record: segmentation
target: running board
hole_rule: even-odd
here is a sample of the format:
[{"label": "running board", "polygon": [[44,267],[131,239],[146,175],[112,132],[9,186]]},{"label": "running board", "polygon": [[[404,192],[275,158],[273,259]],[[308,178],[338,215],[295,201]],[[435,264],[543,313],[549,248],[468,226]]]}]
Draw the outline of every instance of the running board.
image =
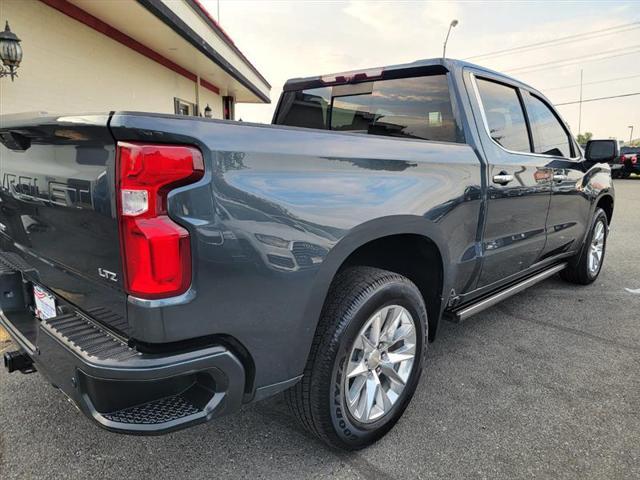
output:
[{"label": "running board", "polygon": [[567,263],[563,263],[537,274],[494,294],[468,306],[464,307],[459,310],[451,312],[451,317],[454,322],[461,322],[475,314],[495,305],[503,300],[512,296],[550,277],[567,267]]}]

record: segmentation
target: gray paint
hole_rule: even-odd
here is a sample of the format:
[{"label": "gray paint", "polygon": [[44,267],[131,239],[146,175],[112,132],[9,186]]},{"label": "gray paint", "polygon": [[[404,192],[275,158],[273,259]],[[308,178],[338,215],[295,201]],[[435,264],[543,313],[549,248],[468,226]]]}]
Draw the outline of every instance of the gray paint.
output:
[{"label": "gray paint", "polygon": [[[117,139],[129,140],[152,135],[154,141],[198,143],[205,157],[207,175],[199,183],[171,193],[170,214],[192,232],[195,262],[193,288],[197,293],[191,302],[173,307],[163,307],[158,316],[138,316],[139,308],[129,303],[129,321],[134,337],[140,338],[139,331],[152,336],[144,339],[153,343],[214,334],[232,335],[250,351],[257,366],[256,385],[269,385],[301,374],[327,287],[342,262],[358,247],[374,239],[403,232],[427,236],[438,245],[445,263],[449,265],[447,281],[459,289],[469,282],[477,260],[467,252],[474,252],[478,216],[480,211],[480,161],[469,145],[447,144],[280,127],[262,126],[203,120],[176,121],[171,119],[115,114],[110,125]],[[278,237],[283,247],[264,244],[264,236]]]}]

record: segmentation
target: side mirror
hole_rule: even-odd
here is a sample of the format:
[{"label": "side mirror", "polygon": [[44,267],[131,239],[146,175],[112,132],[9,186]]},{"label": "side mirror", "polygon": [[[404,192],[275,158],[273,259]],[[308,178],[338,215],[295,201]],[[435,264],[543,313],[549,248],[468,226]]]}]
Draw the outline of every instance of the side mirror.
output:
[{"label": "side mirror", "polygon": [[619,157],[619,146],[617,140],[591,140],[587,142],[585,153],[585,157],[587,161],[594,163],[607,163],[612,161]]}]

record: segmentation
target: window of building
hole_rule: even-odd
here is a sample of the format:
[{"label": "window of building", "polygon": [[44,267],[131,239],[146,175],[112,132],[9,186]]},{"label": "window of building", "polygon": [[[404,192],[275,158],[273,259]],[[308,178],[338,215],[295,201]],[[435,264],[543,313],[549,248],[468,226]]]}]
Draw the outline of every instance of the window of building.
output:
[{"label": "window of building", "polygon": [[175,114],[179,115],[183,115],[190,116],[197,115],[197,109],[195,104],[178,98],[174,96],[174,110]]},{"label": "window of building", "polygon": [[491,137],[497,143],[508,150],[522,152],[531,152],[531,148],[525,119],[521,103],[516,89],[493,81],[477,78],[476,80]]},{"label": "window of building", "polygon": [[566,157],[568,158],[572,157],[571,142],[569,135],[557,117],[549,107],[542,100],[526,91],[523,96],[526,109],[532,131],[534,150],[537,153]]},{"label": "window of building", "polygon": [[452,142],[462,142],[462,135],[457,126],[454,118],[446,74],[433,76],[392,79],[287,92],[283,96],[276,122],[285,125],[399,137]]}]

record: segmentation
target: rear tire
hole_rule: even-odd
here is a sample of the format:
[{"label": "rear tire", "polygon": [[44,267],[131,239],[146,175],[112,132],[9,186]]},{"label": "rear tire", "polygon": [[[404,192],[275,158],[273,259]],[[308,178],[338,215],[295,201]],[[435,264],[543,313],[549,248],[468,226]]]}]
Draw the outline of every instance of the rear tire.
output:
[{"label": "rear tire", "polygon": [[368,446],[386,434],[400,418],[410,401],[418,384],[423,365],[427,342],[427,312],[421,293],[411,281],[399,274],[371,267],[349,267],[338,274],[334,280],[328,294],[302,380],[285,393],[289,406],[305,428],[332,447],[349,450],[355,450]]},{"label": "rear tire", "polygon": [[597,278],[602,268],[606,249],[606,242],[608,235],[608,219],[605,212],[601,208],[597,208],[593,217],[588,235],[577,259],[565,269],[560,272],[560,276],[566,281],[572,283],[586,285],[594,282]]}]

